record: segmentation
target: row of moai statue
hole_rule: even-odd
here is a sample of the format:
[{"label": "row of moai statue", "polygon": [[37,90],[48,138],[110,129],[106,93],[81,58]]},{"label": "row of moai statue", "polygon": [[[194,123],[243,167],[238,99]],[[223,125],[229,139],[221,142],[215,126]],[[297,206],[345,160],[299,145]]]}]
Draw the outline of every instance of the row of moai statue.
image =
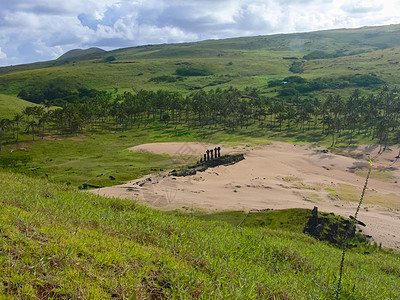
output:
[{"label": "row of moai statue", "polygon": [[215,147],[215,148],[210,150],[208,149],[207,148],[205,155],[204,153],[204,158],[199,161],[202,162],[202,160],[207,161],[215,159],[220,157],[222,155],[220,154],[221,148],[219,147]]}]

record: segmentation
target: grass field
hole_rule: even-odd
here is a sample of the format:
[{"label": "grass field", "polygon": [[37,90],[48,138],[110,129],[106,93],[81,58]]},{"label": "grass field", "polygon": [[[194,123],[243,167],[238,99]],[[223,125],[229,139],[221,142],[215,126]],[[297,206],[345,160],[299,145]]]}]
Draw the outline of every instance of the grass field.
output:
[{"label": "grass field", "polygon": [[[104,198],[99,196],[80,192],[63,184],[54,185],[46,181],[8,173],[0,173],[1,204],[0,225],[2,240],[0,247],[0,289],[6,299],[35,298],[94,298],[98,299],[121,298],[177,298],[194,299],[198,298],[251,299],[332,299],[335,290],[340,258],[340,250],[299,233],[255,227],[234,227],[224,222],[200,221],[190,216],[174,216],[140,206],[130,200]],[[377,249],[369,254],[354,248],[347,253],[343,283],[343,299],[395,299],[399,297],[400,256],[396,254]]]},{"label": "grass field", "polygon": [[[129,180],[140,177],[146,174],[178,167],[193,162],[193,158],[189,156],[171,159],[170,155],[157,155],[145,152],[134,152],[127,149],[142,143],[162,141],[184,141],[190,139],[190,136],[176,136],[177,132],[163,133],[153,129],[143,129],[122,132],[108,133],[97,135],[77,135],[65,138],[56,137],[52,139],[38,140],[34,142],[28,141],[15,145],[10,145],[0,154],[0,158],[18,161],[20,156],[28,156],[30,160],[26,165],[17,163],[10,167],[14,171],[36,176],[47,176],[51,181],[67,183],[77,186],[84,184],[99,186],[106,186],[120,184]],[[11,152],[7,149],[17,149]]]},{"label": "grass field", "polygon": [[0,94],[0,119],[3,118],[7,118],[11,119],[17,114],[21,113],[24,108],[28,106],[32,106],[36,105],[30,102],[26,101],[25,101],[16,97],[7,95]]},{"label": "grass field", "polygon": [[275,230],[284,230],[299,234],[303,233],[303,230],[308,220],[312,215],[310,210],[306,209],[288,209],[286,210],[270,210],[256,211],[248,213],[241,211],[232,211],[204,214],[193,212],[191,215],[202,220],[209,221],[221,221],[226,222],[234,226],[253,227],[263,227]]}]

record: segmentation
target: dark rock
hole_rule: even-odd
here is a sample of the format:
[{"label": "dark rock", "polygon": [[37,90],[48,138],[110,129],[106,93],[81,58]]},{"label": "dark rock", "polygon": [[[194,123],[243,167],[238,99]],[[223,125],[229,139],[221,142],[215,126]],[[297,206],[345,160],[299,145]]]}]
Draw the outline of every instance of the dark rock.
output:
[{"label": "dark rock", "polygon": [[[366,227],[366,224],[358,220],[356,220],[356,224],[358,224],[364,227]],[[349,216],[350,219],[354,220],[354,217],[353,216]]]}]

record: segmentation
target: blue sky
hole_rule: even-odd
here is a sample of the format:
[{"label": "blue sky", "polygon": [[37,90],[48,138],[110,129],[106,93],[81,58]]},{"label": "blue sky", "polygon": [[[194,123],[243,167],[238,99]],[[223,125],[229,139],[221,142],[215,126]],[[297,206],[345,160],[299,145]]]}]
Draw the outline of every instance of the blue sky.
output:
[{"label": "blue sky", "polygon": [[36,0],[0,0],[0,66],[12,65],[54,59],[69,50],[79,48],[99,47],[106,50],[148,44],[185,42],[234,37],[311,31],[338,28],[349,28],[400,23],[398,12],[400,8],[400,0],[385,1],[353,0],[325,0],[201,0],[192,1],[188,0]]}]

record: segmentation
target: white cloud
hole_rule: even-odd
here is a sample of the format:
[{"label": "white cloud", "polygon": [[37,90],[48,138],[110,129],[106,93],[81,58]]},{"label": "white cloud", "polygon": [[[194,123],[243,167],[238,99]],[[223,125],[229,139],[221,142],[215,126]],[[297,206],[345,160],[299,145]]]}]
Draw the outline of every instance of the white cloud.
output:
[{"label": "white cloud", "polygon": [[212,38],[225,38],[238,36],[311,31],[343,27],[356,27],[395,23],[400,22],[397,12],[400,5],[400,0],[387,0],[381,1],[361,0],[212,0],[183,1],[179,0],[68,0],[0,0],[0,45],[3,55],[7,52],[7,58],[1,58],[0,65],[8,63],[22,63],[55,58],[70,49],[97,46],[109,49],[147,44],[194,41]]},{"label": "white cloud", "polygon": [[342,7],[343,10],[354,14],[360,14],[367,13],[371,12],[376,13],[380,11],[384,8],[384,3],[375,1],[367,0],[358,0],[354,1],[346,2]]},{"label": "white cloud", "polygon": [[6,53],[2,52],[1,46],[0,48],[0,59],[6,59],[7,57]]}]

